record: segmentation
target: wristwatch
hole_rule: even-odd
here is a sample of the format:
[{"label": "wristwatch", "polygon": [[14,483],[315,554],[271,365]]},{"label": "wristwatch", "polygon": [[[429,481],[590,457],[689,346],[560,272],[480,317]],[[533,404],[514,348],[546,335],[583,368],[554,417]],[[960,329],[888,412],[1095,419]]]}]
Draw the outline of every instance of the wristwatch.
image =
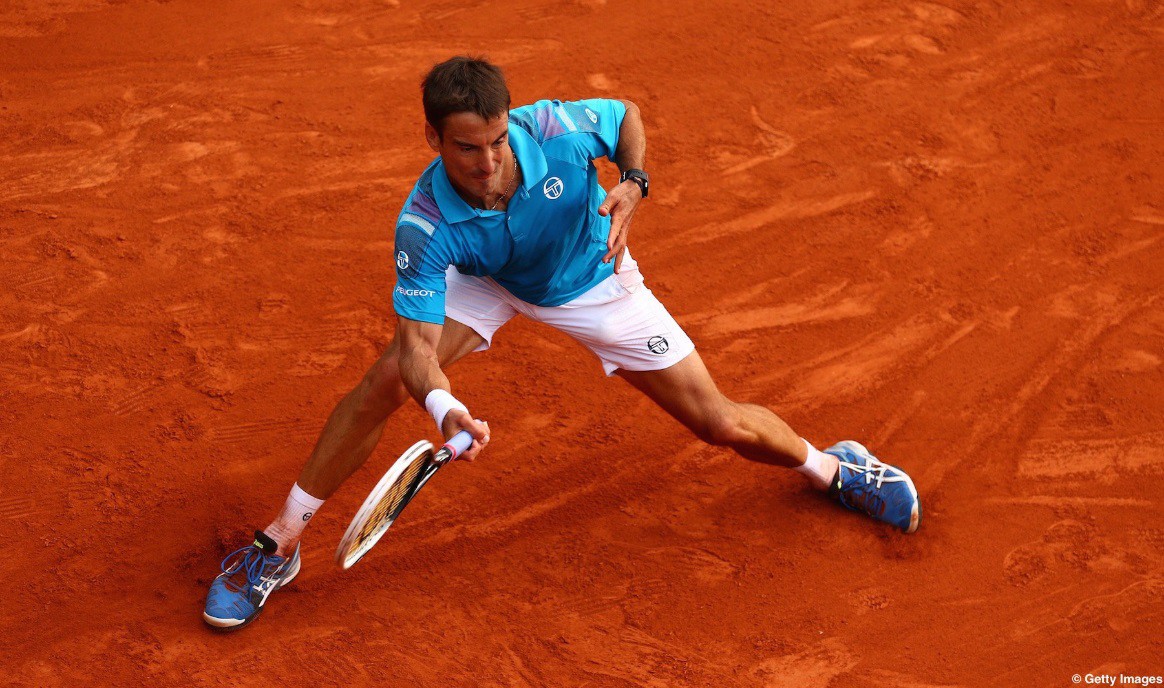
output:
[{"label": "wristwatch", "polygon": [[620,183],[630,180],[636,183],[640,187],[643,199],[648,196],[649,184],[649,175],[644,171],[640,169],[635,169],[631,168],[621,173],[620,179]]}]

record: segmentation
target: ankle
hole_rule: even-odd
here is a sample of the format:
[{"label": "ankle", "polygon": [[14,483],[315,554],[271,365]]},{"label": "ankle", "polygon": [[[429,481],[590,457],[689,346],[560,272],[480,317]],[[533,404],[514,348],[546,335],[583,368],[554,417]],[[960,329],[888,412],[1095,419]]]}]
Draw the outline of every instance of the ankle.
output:
[{"label": "ankle", "polygon": [[806,440],[802,440],[806,446],[807,454],[804,464],[794,469],[807,477],[815,488],[822,491],[828,490],[839,466],[839,461],[835,456],[819,451]]},{"label": "ankle", "polygon": [[276,556],[284,558],[290,557],[294,552],[300,540],[296,539],[295,541],[289,542],[285,545],[281,543],[276,551]]},{"label": "ankle", "polygon": [[295,550],[294,549],[300,538],[299,535],[288,529],[284,523],[277,519],[262,531],[277,543],[276,556],[285,557]]},{"label": "ankle", "polygon": [[286,556],[294,551],[295,546],[299,541],[304,530],[314,514],[323,504],[325,500],[314,497],[295,484],[292,489],[280,513],[265,531],[278,545],[277,555]]}]

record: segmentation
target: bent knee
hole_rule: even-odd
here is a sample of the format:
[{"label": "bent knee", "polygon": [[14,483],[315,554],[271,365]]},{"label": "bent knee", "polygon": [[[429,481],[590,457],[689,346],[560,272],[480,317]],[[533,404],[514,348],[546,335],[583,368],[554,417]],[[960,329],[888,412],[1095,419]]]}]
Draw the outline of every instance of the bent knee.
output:
[{"label": "bent knee", "polygon": [[740,414],[731,406],[725,404],[722,408],[718,408],[706,417],[696,433],[703,441],[716,446],[734,446],[746,440],[746,432],[742,424]]}]

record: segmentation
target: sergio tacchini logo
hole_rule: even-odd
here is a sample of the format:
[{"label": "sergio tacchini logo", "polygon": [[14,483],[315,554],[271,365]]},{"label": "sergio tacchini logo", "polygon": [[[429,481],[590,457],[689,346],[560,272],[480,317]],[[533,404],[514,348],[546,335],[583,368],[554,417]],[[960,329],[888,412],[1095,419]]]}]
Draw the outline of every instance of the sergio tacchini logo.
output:
[{"label": "sergio tacchini logo", "polygon": [[552,177],[547,180],[543,186],[543,192],[546,197],[551,200],[559,198],[564,190],[564,186],[562,180],[557,177]]}]

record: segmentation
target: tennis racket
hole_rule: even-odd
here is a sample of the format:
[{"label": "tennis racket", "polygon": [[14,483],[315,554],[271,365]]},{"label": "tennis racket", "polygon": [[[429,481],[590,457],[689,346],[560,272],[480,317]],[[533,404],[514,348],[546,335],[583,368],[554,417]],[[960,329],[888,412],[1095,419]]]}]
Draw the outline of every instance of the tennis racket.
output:
[{"label": "tennis racket", "polygon": [[460,455],[471,446],[473,439],[469,432],[464,430],[458,433],[434,453],[432,443],[426,440],[419,441],[410,448],[392,465],[366,499],[346,531],[336,552],[336,564],[346,570],[362,558],[379,540],[421,488],[441,466]]}]

